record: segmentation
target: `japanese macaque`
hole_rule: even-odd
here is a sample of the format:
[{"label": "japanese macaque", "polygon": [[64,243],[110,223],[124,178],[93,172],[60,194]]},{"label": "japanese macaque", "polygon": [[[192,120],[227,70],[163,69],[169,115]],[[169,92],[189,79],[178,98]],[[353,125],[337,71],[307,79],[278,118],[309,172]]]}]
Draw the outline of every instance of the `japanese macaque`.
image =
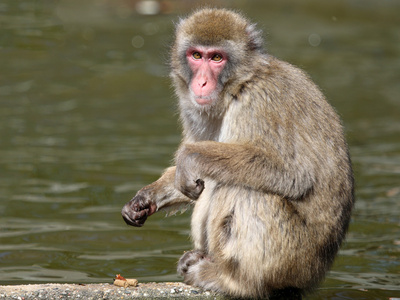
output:
[{"label": "japanese macaque", "polygon": [[141,227],[150,215],[160,210],[175,208],[185,204],[193,204],[191,227],[194,250],[184,253],[178,264],[178,271],[184,278],[185,283],[237,297],[267,298],[281,291],[307,292],[317,286],[331,266],[347,231],[354,200],[352,167],[340,119],[318,88],[303,71],[264,52],[261,32],[240,14],[224,9],[201,9],[177,24],[175,41],[171,53],[171,76],[179,100],[180,116],[183,127],[183,139],[175,157],[175,166],[168,168],[159,180],[143,188],[121,209],[126,224]]}]

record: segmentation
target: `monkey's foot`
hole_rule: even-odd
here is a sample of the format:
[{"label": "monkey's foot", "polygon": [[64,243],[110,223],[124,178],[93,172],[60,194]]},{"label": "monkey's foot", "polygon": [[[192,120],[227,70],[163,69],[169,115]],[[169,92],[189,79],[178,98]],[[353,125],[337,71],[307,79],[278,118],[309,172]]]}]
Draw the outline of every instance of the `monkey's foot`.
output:
[{"label": "monkey's foot", "polygon": [[142,195],[136,195],[133,199],[126,203],[121,212],[123,218],[127,224],[137,227],[142,227],[144,224],[148,216],[149,216],[156,212],[157,208],[156,204],[152,202],[146,197]]},{"label": "monkey's foot", "polygon": [[200,261],[206,258],[205,254],[202,251],[198,250],[195,250],[191,251],[185,252],[183,256],[179,259],[177,270],[179,275],[185,276],[188,272],[190,267],[196,264]]}]

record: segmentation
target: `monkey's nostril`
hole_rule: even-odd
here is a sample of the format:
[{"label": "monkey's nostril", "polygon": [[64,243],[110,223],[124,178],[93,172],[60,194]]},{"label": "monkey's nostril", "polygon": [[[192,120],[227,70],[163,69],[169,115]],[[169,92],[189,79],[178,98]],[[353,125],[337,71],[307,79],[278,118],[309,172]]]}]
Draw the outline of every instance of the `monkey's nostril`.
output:
[{"label": "monkey's nostril", "polygon": [[202,87],[206,86],[207,82],[205,79],[204,81],[201,81],[197,84],[201,87]]}]

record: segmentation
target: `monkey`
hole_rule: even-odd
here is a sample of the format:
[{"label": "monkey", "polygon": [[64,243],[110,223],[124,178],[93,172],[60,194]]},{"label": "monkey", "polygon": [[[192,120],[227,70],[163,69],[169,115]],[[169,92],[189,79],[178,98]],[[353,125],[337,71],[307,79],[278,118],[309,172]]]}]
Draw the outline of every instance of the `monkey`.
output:
[{"label": "monkey", "polygon": [[175,38],[171,50],[171,77],[177,97],[182,129],[182,140],[175,155],[174,166],[169,167],[158,180],[142,188],[122,209],[122,216],[127,224],[142,227],[147,218],[158,211],[192,205],[191,232],[194,250],[184,253],[178,263],[178,273],[182,275],[185,283],[234,297],[251,298],[267,298],[288,291],[300,296],[315,289],[321,282],[330,268],[348,230],[354,201],[354,181],[349,151],[340,117],[317,86],[304,71],[271,55],[264,49],[262,31],[240,13],[227,9],[203,8],[180,20],[176,25]]}]

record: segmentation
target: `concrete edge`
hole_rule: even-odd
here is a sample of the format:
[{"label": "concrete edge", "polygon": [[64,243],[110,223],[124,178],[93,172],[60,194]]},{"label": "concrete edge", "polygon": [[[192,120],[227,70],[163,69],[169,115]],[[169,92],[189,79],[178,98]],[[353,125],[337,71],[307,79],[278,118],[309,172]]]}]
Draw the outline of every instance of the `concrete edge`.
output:
[{"label": "concrete edge", "polygon": [[81,300],[85,299],[106,299],[110,300],[125,299],[167,299],[176,298],[185,299],[190,298],[213,299],[224,299],[223,296],[178,282],[164,282],[162,283],[139,283],[137,287],[119,287],[112,284],[105,283],[99,284],[61,284],[57,283],[39,284],[17,285],[10,285],[0,286],[0,299],[16,299],[20,300],[37,299],[77,299]]}]

